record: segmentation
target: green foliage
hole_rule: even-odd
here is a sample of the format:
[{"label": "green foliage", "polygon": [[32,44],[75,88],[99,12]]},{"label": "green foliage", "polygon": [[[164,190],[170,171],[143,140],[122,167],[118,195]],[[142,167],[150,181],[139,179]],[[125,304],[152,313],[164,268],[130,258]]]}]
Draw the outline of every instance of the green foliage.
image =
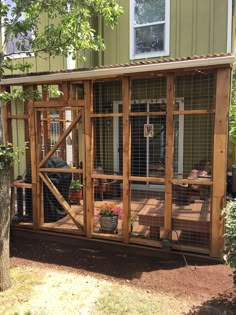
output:
[{"label": "green foliage", "polygon": [[[40,93],[36,90],[29,89],[27,90],[23,90],[19,88],[14,88],[9,92],[5,91],[0,93],[0,100],[5,102],[12,101],[26,101],[30,99],[31,97],[35,100],[37,100],[41,98]],[[59,91],[58,92],[59,94]]]},{"label": "green foliage", "polygon": [[232,82],[231,99],[230,111],[229,120],[229,135],[234,138],[236,139],[236,66],[234,66],[233,69]]},{"label": "green foliage", "polygon": [[0,144],[0,170],[3,169],[7,169],[11,167],[14,163],[14,162],[18,160],[19,152],[17,149],[14,149],[12,144],[10,143],[6,144],[8,145]]},{"label": "green foliage", "polygon": [[225,216],[225,236],[224,234],[225,240],[225,259],[229,266],[234,269],[233,274],[233,281],[235,289],[236,287],[236,202],[232,201],[229,201],[226,206],[224,210],[223,208],[223,213]]},{"label": "green foliage", "polygon": [[[71,54],[75,59],[78,53],[86,49],[92,49],[96,51],[105,48],[104,42],[102,38],[96,31],[94,26],[98,17],[102,18],[109,25],[113,28],[117,24],[119,16],[123,13],[123,9],[118,4],[116,0],[49,0],[45,1],[37,0],[13,0],[14,6],[8,10],[10,14],[6,15],[5,6],[2,12],[3,22],[5,30],[5,36],[9,39],[15,38],[16,44],[18,50],[27,53],[34,52],[36,55],[41,52],[46,52],[53,56],[61,55],[66,56]],[[49,16],[49,21],[43,29],[42,25],[42,16]]]},{"label": "green foliage", "polygon": [[70,189],[72,192],[76,192],[81,190],[83,186],[84,185],[82,185],[80,180],[72,180],[71,184],[70,185]]}]

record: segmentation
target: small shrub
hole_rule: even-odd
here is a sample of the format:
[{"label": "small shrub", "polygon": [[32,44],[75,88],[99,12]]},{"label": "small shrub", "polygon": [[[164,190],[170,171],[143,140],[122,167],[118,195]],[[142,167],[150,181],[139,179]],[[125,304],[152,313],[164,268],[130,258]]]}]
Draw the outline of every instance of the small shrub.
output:
[{"label": "small shrub", "polygon": [[225,257],[224,255],[225,260],[230,267],[234,269],[233,274],[233,278],[234,288],[236,288],[236,202],[232,201],[228,202],[226,207],[223,209],[223,213],[225,217],[225,235],[224,233],[225,241]]}]

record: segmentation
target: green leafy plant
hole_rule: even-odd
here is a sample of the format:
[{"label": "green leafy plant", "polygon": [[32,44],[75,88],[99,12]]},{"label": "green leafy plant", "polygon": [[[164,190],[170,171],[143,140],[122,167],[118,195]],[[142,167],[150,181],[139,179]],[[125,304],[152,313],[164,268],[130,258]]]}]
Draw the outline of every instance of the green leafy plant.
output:
[{"label": "green leafy plant", "polygon": [[225,232],[224,236],[225,240],[225,253],[224,258],[226,262],[230,267],[234,269],[233,274],[233,278],[234,288],[236,288],[236,202],[232,201],[229,201],[223,210],[223,214],[225,217]]},{"label": "green leafy plant", "polygon": [[83,186],[80,180],[72,180],[71,184],[70,185],[70,191],[75,192],[79,191],[81,190]]},{"label": "green leafy plant", "polygon": [[231,96],[231,101],[229,119],[229,135],[235,139],[236,139],[236,66],[234,66],[233,69],[232,83]]},{"label": "green leafy plant", "polygon": [[113,203],[104,203],[99,206],[99,209],[98,218],[100,218],[104,216],[110,216],[108,217],[118,216],[119,219],[122,219],[123,215],[123,211],[121,207],[118,206]]},{"label": "green leafy plant", "polygon": [[10,143],[6,144],[8,145],[0,144],[0,170],[10,168],[18,159],[19,154],[19,150],[14,148],[12,144]]}]

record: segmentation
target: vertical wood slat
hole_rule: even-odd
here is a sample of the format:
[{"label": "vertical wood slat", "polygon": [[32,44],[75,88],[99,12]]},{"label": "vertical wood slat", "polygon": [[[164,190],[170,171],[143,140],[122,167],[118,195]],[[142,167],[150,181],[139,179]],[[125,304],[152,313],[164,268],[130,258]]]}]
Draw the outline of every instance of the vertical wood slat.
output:
[{"label": "vertical wood slat", "polygon": [[[50,148],[50,116],[49,112],[45,109],[43,112],[43,117],[44,119],[42,125],[43,123],[43,129],[44,147],[44,155],[45,155],[49,152]],[[42,95],[42,99],[45,101],[49,101],[49,92],[48,87],[47,85],[43,85]]]},{"label": "vertical wood slat", "polygon": [[221,213],[226,194],[226,180],[227,158],[228,123],[228,112],[230,97],[230,84],[231,68],[224,68],[222,69],[218,69],[216,75],[216,98],[215,111],[214,134],[213,161],[212,169],[213,179],[212,198],[211,221],[211,256],[216,257],[220,257],[220,251],[223,247],[223,223],[221,217]]},{"label": "vertical wood slat", "polygon": [[[36,155],[37,149],[36,141],[37,129],[35,123],[34,105],[33,98],[31,97],[27,104],[28,112],[28,120],[29,132],[30,146],[31,164],[32,186],[32,205],[33,221],[33,225],[36,230],[40,227],[40,219],[38,203],[38,195],[39,197],[38,184],[39,179],[38,176],[38,172],[37,153]],[[27,87],[28,90],[32,89],[33,91],[34,87],[35,86],[31,86]],[[41,132],[38,133],[41,134]]]},{"label": "vertical wood slat", "polygon": [[173,112],[175,100],[174,76],[173,73],[167,75],[167,85],[166,98],[167,102],[166,107],[167,105],[166,112],[167,110],[166,119],[166,147],[165,166],[166,164],[165,171],[165,212],[164,223],[165,237],[171,238],[172,222],[172,189],[173,167],[173,153],[174,143],[173,122],[174,124],[173,116]]},{"label": "vertical wood slat", "polygon": [[[63,82],[60,86],[59,84],[59,90],[62,91],[61,100],[64,104],[65,106],[68,102],[69,96],[69,91],[68,89],[69,87],[67,82]],[[65,117],[65,111],[60,111],[59,114],[60,121],[59,123],[59,127],[60,137],[66,128]],[[60,151],[60,155],[63,160],[66,161],[66,139],[61,145]]]},{"label": "vertical wood slat", "polygon": [[[73,166],[77,168],[79,167],[79,152],[78,147],[79,139],[78,135],[79,131],[78,129],[78,125],[76,125],[74,129],[72,131],[72,152]],[[70,91],[70,95],[73,101],[78,99],[78,90],[77,85],[73,84],[71,87]],[[78,110],[73,110],[72,113],[72,120],[75,118],[78,112]],[[83,117],[82,118],[82,122],[84,122]]]},{"label": "vertical wood slat", "polygon": [[123,240],[125,243],[129,243],[130,221],[130,215],[131,217],[130,208],[130,185],[129,181],[130,171],[130,127],[129,117],[131,100],[130,78],[123,78],[122,83],[122,88],[123,110],[123,207],[124,211],[123,220]]},{"label": "vertical wood slat", "polygon": [[92,128],[93,128],[91,119],[90,115],[92,110],[93,103],[93,99],[92,82],[87,80],[84,84],[85,96],[84,129],[84,156],[83,154],[84,159],[83,163],[84,183],[84,194],[83,198],[84,202],[84,209],[85,213],[84,215],[86,236],[90,238],[92,237],[94,217],[94,205],[93,198],[94,200],[93,191],[92,171],[93,169],[93,147],[92,134],[93,136]]}]

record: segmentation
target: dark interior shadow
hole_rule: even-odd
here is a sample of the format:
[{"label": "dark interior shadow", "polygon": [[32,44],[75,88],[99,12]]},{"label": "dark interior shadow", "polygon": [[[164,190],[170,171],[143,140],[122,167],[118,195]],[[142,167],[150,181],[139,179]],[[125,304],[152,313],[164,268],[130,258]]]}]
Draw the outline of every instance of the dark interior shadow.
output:
[{"label": "dark interior shadow", "polygon": [[236,296],[232,293],[226,293],[228,294],[223,294],[213,298],[210,300],[206,301],[202,304],[198,306],[193,307],[189,312],[184,314],[185,315],[235,315],[236,313]]},{"label": "dark interior shadow", "polygon": [[201,259],[197,257],[188,257],[178,254],[174,254],[168,251],[164,252],[159,251],[151,252],[147,254],[143,255],[143,249],[119,246],[119,244],[105,244],[92,241],[85,241],[78,239],[68,240],[64,243],[57,241],[53,241],[30,238],[20,238],[12,237],[11,244],[11,257],[16,257],[48,264],[56,264],[60,266],[65,266],[77,269],[85,270],[96,273],[124,279],[139,279],[143,272],[149,272],[159,270],[170,270],[184,267],[186,258],[188,265],[202,265],[219,264],[219,262],[211,261],[205,259]]}]

